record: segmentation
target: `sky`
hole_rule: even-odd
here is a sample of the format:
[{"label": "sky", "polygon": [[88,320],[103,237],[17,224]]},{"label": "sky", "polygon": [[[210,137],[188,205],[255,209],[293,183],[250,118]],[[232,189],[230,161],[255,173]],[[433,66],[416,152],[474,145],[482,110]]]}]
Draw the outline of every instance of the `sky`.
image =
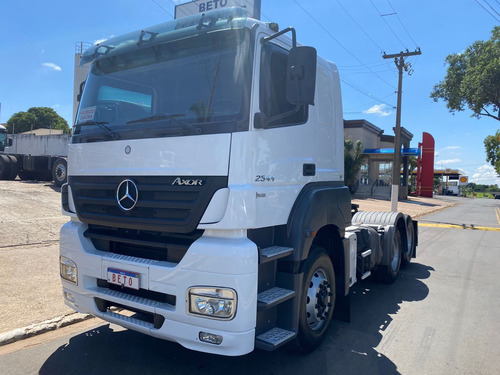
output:
[{"label": "sky", "polygon": [[[412,74],[405,74],[403,80],[402,125],[414,135],[411,147],[417,147],[424,131],[432,134],[436,143],[435,167],[440,168],[460,168],[472,183],[500,185],[500,179],[485,159],[484,138],[500,129],[500,122],[486,117],[474,119],[470,110],[451,114],[442,101],[436,103],[429,97],[434,85],[442,81],[446,73],[445,59],[447,55],[461,52],[476,40],[486,40],[490,38],[493,27],[500,24],[500,0],[494,0],[262,0],[261,19],[278,23],[281,29],[291,25],[296,28],[299,42],[316,48],[320,56],[336,63],[341,77],[344,119],[364,119],[384,130],[384,134],[392,135],[396,120],[398,72],[393,59],[383,59],[383,53],[392,54],[405,50],[414,51],[419,47],[422,55],[406,58],[411,65]],[[80,42],[93,43],[173,19],[175,4],[185,2],[174,0],[150,0],[22,1],[1,0],[0,5],[0,123],[5,123],[13,114],[37,106],[51,107],[72,125],[72,103],[75,45]]]}]

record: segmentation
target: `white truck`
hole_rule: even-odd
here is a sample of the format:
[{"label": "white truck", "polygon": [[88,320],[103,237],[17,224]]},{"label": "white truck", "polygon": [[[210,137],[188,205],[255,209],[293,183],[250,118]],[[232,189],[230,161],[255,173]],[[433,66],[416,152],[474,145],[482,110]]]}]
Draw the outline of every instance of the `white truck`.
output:
[{"label": "white truck", "polygon": [[18,175],[21,180],[34,180],[49,181],[53,180],[57,186],[62,186],[67,180],[67,157],[68,145],[71,139],[70,134],[49,134],[45,135],[27,134],[16,134],[8,135],[5,127],[0,124],[0,180],[14,180]]},{"label": "white truck", "polygon": [[62,188],[62,208],[71,220],[62,227],[60,237],[60,270],[65,303],[74,309],[140,332],[177,343],[192,350],[230,356],[247,354],[256,348],[271,350],[293,341],[305,352],[315,349],[325,336],[332,317],[348,321],[350,288],[373,272],[387,283],[396,280],[401,266],[416,255],[417,223],[405,214],[393,212],[359,212],[353,215],[349,189],[344,186],[343,125],[339,76],[335,65],[316,56],[316,49],[296,45],[294,28],[278,31],[277,25],[250,19],[244,9],[230,8],[190,16],[108,40],[85,51],[81,62],[92,64],[81,98],[68,157],[69,169],[68,183]]}]

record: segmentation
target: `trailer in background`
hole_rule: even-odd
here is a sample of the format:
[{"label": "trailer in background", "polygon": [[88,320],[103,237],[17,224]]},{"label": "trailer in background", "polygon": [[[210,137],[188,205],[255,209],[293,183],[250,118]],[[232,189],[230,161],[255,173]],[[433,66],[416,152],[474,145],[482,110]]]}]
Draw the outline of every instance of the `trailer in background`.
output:
[{"label": "trailer in background", "polygon": [[8,135],[5,127],[0,125],[0,180],[14,180],[18,175],[21,180],[53,181],[59,187],[67,181],[67,155],[68,145],[71,136],[68,134],[53,134],[56,130],[42,129],[38,129],[34,132],[29,134],[18,134]]}]

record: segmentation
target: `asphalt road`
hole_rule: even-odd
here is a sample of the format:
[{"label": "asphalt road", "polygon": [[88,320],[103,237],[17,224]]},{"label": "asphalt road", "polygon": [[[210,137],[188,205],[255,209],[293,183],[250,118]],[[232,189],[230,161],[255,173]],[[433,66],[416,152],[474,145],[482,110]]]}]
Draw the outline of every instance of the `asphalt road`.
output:
[{"label": "asphalt road", "polygon": [[[96,320],[86,322],[0,348],[0,374],[157,374],[211,374],[215,373],[266,374],[497,374],[500,367],[500,300],[498,274],[500,263],[500,222],[500,200],[473,200],[456,198],[462,204],[421,218],[420,239],[417,257],[401,274],[394,285],[385,285],[369,280],[354,285],[352,297],[352,323],[334,322],[329,330],[329,335],[320,348],[305,357],[283,349],[270,353],[256,351],[244,357],[228,358],[189,351],[175,344],[155,339]],[[485,228],[480,230],[461,229],[455,226],[443,227],[452,224]]]}]

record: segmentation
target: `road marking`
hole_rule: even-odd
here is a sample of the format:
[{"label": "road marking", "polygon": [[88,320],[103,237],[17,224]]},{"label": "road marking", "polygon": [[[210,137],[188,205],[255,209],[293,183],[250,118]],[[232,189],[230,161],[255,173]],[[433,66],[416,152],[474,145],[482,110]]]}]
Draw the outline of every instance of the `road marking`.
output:
[{"label": "road marking", "polygon": [[498,223],[500,224],[500,208],[496,207],[495,210],[496,215]]},{"label": "road marking", "polygon": [[449,224],[429,223],[425,223],[419,222],[418,225],[424,227],[446,228],[463,229],[473,230],[494,231],[499,231],[500,233],[500,228],[488,227],[478,226],[466,224],[461,225]]}]

